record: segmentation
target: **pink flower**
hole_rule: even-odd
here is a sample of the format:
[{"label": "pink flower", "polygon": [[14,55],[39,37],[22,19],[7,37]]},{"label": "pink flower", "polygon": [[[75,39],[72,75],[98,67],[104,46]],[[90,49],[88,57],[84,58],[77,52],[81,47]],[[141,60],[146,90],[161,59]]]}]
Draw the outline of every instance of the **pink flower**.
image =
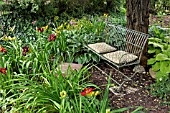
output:
[{"label": "pink flower", "polygon": [[36,23],[36,21],[33,21],[32,24],[35,25]]},{"label": "pink flower", "polygon": [[77,22],[75,22],[71,20],[70,23],[72,25],[77,25]]}]

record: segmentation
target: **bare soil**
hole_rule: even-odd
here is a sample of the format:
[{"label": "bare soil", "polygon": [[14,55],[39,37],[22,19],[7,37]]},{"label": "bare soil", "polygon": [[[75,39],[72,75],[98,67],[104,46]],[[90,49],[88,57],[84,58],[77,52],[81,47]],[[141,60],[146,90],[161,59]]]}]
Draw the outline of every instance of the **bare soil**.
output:
[{"label": "bare soil", "polygon": [[[130,113],[140,106],[144,107],[143,108],[141,113],[170,113],[170,104],[164,104],[164,101],[158,97],[156,97],[152,96],[152,95],[148,89],[149,86],[155,82],[155,80],[147,73],[145,74],[137,74],[131,79],[133,80],[127,81],[125,82],[122,87],[121,90],[116,90],[116,88],[115,87],[113,91],[115,92],[110,91],[109,94],[110,105],[112,109],[115,109],[127,107],[133,107],[126,111],[122,113]],[[102,73],[102,72],[95,68],[92,68],[90,72],[91,74],[90,81],[95,84],[97,85],[104,91],[106,87],[107,82],[106,75]],[[101,65],[97,65],[108,74],[111,74],[112,78],[113,78],[120,82],[123,81],[122,76],[121,78],[122,75],[118,73],[118,72],[106,65],[102,64]],[[127,76],[133,74],[133,67],[129,67],[127,68],[122,68],[124,69],[120,71],[124,72]],[[115,84],[116,83],[112,81],[111,83]],[[114,88],[116,85],[113,85]]]}]

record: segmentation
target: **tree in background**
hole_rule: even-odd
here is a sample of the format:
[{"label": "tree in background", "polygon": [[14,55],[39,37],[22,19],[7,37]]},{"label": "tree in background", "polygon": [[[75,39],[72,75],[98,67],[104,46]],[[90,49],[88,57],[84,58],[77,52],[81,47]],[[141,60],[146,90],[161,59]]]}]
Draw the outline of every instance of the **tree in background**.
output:
[{"label": "tree in background", "polygon": [[[127,10],[126,14],[127,18],[127,28],[133,29],[137,31],[143,32],[147,34],[148,34],[149,22],[149,5],[150,1],[148,0],[126,0],[126,6]],[[145,68],[147,65],[147,57],[143,54],[141,62],[141,66],[142,64]],[[144,50],[144,54],[145,53],[147,52],[147,43]]]}]

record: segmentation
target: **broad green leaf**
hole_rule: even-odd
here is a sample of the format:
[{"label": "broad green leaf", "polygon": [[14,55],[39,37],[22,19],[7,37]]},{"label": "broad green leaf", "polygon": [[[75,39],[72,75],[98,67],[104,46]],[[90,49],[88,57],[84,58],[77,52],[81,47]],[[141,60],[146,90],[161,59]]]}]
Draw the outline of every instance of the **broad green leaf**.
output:
[{"label": "broad green leaf", "polygon": [[152,37],[147,40],[150,42],[161,42],[162,40],[158,38]]},{"label": "broad green leaf", "polygon": [[148,50],[149,55],[150,54],[155,53],[155,49],[151,50]]},{"label": "broad green leaf", "polygon": [[165,50],[167,51],[163,51],[163,54],[169,55],[168,56],[170,59],[170,50]]},{"label": "broad green leaf", "polygon": [[170,60],[166,54],[158,53],[160,54],[156,55],[156,61],[157,61]]},{"label": "broad green leaf", "polygon": [[170,36],[167,36],[164,38],[166,42],[170,43]]},{"label": "broad green leaf", "polygon": [[147,63],[149,65],[151,65],[155,63],[156,61],[156,59],[154,58],[152,58],[148,60]]},{"label": "broad green leaf", "polygon": [[162,52],[160,48],[159,50],[158,47],[155,51],[155,53],[156,55]]},{"label": "broad green leaf", "polygon": [[158,47],[162,49],[160,50],[164,50],[164,46],[162,44],[154,42],[148,42],[149,46],[150,45],[152,44],[154,47]]},{"label": "broad green leaf", "polygon": [[164,34],[162,33],[158,36],[162,39],[164,38]]},{"label": "broad green leaf", "polygon": [[156,62],[152,67],[152,70],[156,72],[157,71],[160,69],[160,62]]},{"label": "broad green leaf", "polygon": [[160,62],[160,71],[163,73],[170,73],[170,67],[169,69],[170,61],[169,62],[167,61],[162,61],[164,62]]}]

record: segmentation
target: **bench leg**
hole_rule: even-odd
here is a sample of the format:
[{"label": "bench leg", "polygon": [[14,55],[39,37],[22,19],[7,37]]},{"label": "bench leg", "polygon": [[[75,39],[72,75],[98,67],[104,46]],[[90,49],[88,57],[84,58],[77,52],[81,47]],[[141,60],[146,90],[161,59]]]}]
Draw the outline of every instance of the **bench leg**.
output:
[{"label": "bench leg", "polygon": [[[129,77],[124,74],[124,73],[119,70],[119,68],[117,69],[109,64],[110,63],[105,62],[107,65],[116,71],[120,74],[124,76],[125,77],[121,83],[120,83],[111,77],[110,76],[111,79],[115,84],[116,85],[119,87],[114,86],[109,88],[111,92],[117,95],[121,94],[116,92],[118,92],[124,89],[121,89],[124,87],[122,87],[125,82],[127,81],[131,81],[132,79],[130,78],[132,78],[138,73],[136,72],[131,76]],[[108,80],[109,76],[113,75],[111,74],[112,73],[108,74],[103,70],[97,66],[97,64],[94,65],[93,63],[93,67],[94,67],[104,74],[106,76],[105,79]]]},{"label": "bench leg", "polygon": [[[105,77],[107,77],[111,76],[109,75],[104,71],[101,69],[96,65],[93,66],[96,68],[104,74],[107,76]],[[121,86],[121,84],[117,82],[117,81],[112,78],[110,79],[115,82],[117,85]],[[107,78],[106,78],[106,79],[107,79]]]}]

